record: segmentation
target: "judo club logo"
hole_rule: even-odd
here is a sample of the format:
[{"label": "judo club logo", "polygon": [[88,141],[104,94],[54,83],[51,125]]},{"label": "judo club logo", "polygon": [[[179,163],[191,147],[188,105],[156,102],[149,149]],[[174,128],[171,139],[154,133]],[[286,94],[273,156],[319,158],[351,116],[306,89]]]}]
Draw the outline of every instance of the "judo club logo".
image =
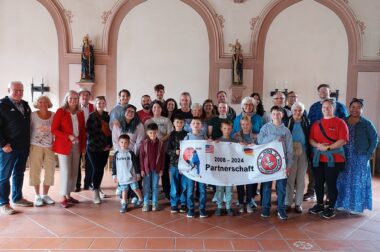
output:
[{"label": "judo club logo", "polygon": [[271,148],[270,148],[263,150],[259,155],[257,160],[257,164],[259,171],[263,174],[273,174],[277,172],[281,169],[282,165],[282,159],[279,153],[275,150]]},{"label": "judo club logo", "polygon": [[189,147],[187,148],[186,148],[183,154],[183,159],[189,166],[191,171],[194,169],[196,169],[196,174],[199,175],[200,175],[200,160],[197,152],[194,148],[190,147]]}]

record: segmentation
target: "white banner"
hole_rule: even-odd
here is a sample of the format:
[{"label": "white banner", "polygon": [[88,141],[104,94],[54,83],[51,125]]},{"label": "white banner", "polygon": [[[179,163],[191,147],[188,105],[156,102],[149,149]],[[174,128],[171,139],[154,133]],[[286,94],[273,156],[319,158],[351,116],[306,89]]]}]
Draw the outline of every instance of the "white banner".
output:
[{"label": "white banner", "polygon": [[282,142],[276,141],[267,144],[250,146],[244,146],[238,143],[221,142],[217,143],[204,140],[190,140],[188,141],[181,141],[180,150],[180,155],[178,167],[182,174],[194,181],[214,185],[241,185],[271,181],[286,178],[286,167]]}]

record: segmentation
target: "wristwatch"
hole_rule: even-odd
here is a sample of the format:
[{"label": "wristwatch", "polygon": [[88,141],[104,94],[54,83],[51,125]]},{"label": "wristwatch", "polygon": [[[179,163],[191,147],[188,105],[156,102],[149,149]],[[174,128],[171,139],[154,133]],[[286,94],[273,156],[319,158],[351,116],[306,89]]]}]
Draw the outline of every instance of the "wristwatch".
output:
[{"label": "wristwatch", "polygon": [[327,151],[330,151],[331,150],[330,146],[327,146]]}]

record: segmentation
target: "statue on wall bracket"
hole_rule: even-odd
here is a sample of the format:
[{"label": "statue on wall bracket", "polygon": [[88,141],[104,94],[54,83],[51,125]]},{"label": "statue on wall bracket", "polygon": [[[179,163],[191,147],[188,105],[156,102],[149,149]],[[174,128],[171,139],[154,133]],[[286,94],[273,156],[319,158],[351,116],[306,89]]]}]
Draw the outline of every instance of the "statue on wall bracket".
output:
[{"label": "statue on wall bracket", "polygon": [[94,81],[95,77],[94,64],[94,48],[89,39],[89,37],[87,33],[83,38],[82,50],[81,59],[81,78],[80,82],[83,82]]},{"label": "statue on wall bracket", "polygon": [[234,104],[240,104],[241,101],[243,96],[243,92],[246,88],[243,84],[243,60],[242,47],[238,40],[237,38],[235,44],[230,43],[229,45],[231,48],[232,53],[233,51],[232,60],[232,82],[230,87],[232,94],[231,99],[231,103]]},{"label": "statue on wall bracket", "polygon": [[232,48],[231,51],[233,52],[232,59],[232,84],[238,85],[242,85],[243,83],[243,60],[242,49],[241,45],[238,40],[237,38],[235,44],[230,44],[228,45]]}]

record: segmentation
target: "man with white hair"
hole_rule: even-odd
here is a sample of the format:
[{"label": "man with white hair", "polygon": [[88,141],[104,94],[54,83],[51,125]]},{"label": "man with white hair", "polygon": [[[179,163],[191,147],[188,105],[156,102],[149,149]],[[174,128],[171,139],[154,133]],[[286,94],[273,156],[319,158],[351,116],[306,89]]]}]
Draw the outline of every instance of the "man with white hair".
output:
[{"label": "man with white hair", "polygon": [[[292,115],[290,110],[285,108],[285,95],[283,92],[279,91],[278,91],[272,96],[273,106],[277,106],[281,108],[283,111],[283,115],[282,122],[285,124],[283,125],[287,125],[288,119],[291,115]],[[269,122],[272,120],[271,115],[271,114],[268,110],[263,116],[264,122]]]},{"label": "man with white hair", "polygon": [[27,159],[29,154],[30,140],[30,122],[31,110],[27,102],[22,99],[24,90],[23,85],[20,81],[13,81],[8,86],[8,91],[9,95],[0,100],[0,180],[0,213],[9,215],[15,213],[15,210],[9,205],[10,185],[10,178],[12,175],[12,197],[13,205],[18,206],[32,206],[33,203],[23,198],[22,189]]}]

